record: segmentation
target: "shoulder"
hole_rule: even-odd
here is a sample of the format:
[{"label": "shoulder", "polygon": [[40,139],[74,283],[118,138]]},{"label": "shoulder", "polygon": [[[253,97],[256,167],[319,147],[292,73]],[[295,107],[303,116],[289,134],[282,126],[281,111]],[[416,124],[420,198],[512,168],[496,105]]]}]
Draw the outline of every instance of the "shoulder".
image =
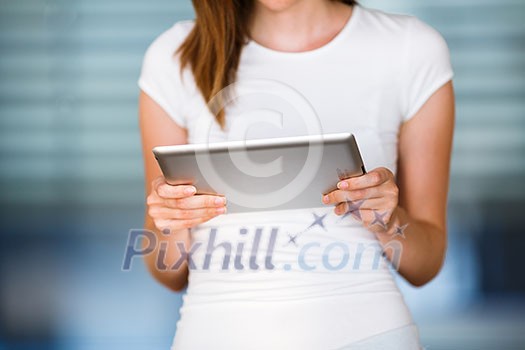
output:
[{"label": "shoulder", "polygon": [[162,67],[166,67],[166,65],[176,65],[177,63],[174,59],[174,54],[194,27],[194,20],[182,20],[184,21],[179,21],[174,24],[155,38],[149,45],[144,56],[144,64],[157,65]]},{"label": "shoulder", "polygon": [[437,44],[442,45],[446,42],[440,32],[416,16],[404,14],[390,13],[377,9],[367,8],[360,5],[360,21],[363,28],[373,34],[383,34],[382,36],[399,43],[402,42],[406,44],[412,41],[417,41],[417,45],[427,46]]},{"label": "shoulder", "polygon": [[[175,53],[180,46],[191,31],[194,25],[193,21],[188,20],[178,22],[162,33],[151,42],[147,49],[143,59],[140,75],[138,82],[139,87],[164,109],[170,116],[174,120],[180,125],[185,125],[182,100],[183,102],[186,86],[180,78],[180,63]],[[172,98],[177,95],[179,98]]]}]

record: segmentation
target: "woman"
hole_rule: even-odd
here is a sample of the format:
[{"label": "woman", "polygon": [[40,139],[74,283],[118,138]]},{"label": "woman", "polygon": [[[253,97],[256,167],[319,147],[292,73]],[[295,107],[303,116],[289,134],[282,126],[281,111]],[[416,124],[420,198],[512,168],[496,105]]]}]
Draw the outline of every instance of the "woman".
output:
[{"label": "woman", "polygon": [[[157,250],[145,258],[153,277],[176,292],[187,288],[173,345],[173,349],[419,349],[418,331],[388,268],[392,262],[399,274],[416,287],[426,284],[439,272],[444,259],[446,243],[446,206],[454,117],[453,76],[447,45],[439,33],[413,16],[389,14],[366,8],[351,1],[311,0],[275,0],[230,1],[194,0],[196,21],[180,21],[157,38],[146,51],[140,79],[140,122],[145,162],[147,203],[146,228],[157,233]],[[308,133],[312,124],[285,94],[291,89],[316,112],[322,133],[354,132],[369,173],[337,183],[339,188],[320,200],[318,208],[226,214],[227,198],[209,195],[195,195],[195,186],[170,186],[164,180],[150,151],[154,146],[235,139],[298,135]],[[248,87],[231,106],[219,92],[233,82]],[[262,247],[271,249],[271,256],[238,254]],[[203,129],[202,119],[212,126],[208,131]]]}]

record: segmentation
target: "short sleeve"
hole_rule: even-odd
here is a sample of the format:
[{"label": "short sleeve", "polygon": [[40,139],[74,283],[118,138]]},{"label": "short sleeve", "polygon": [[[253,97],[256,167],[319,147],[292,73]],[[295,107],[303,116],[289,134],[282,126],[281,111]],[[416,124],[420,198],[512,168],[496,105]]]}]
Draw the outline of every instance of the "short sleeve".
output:
[{"label": "short sleeve", "polygon": [[149,46],[146,51],[143,60],[140,75],[138,81],[139,88],[157,103],[176,123],[182,127],[186,127],[186,122],[183,111],[184,91],[181,79],[180,70],[180,64],[177,57],[174,54],[183,41],[188,30],[184,30],[188,23],[185,20],[182,24],[180,21],[156,38]]},{"label": "short sleeve", "polygon": [[414,116],[431,96],[442,86],[453,78],[453,69],[451,64],[449,48],[443,36],[436,30],[422,21],[415,17],[410,17],[409,28],[407,35],[405,63],[405,72],[403,79],[405,96],[404,100],[403,119],[405,122]]}]

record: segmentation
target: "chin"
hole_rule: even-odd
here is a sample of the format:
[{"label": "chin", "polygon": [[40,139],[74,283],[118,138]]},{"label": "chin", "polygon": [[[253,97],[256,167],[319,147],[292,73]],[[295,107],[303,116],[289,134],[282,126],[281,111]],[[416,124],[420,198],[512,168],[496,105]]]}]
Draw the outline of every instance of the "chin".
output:
[{"label": "chin", "polygon": [[257,0],[258,3],[269,10],[277,12],[285,10],[302,1],[303,0]]}]

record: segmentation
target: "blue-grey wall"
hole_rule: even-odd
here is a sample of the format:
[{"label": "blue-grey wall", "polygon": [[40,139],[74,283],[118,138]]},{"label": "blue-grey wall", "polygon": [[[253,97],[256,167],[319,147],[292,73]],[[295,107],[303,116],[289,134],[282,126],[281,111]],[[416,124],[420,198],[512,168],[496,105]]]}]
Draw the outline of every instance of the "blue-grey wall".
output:
[{"label": "blue-grey wall", "polygon": [[[144,51],[152,40],[179,19],[193,18],[190,1],[164,0],[0,0],[0,349],[167,349],[175,328],[181,296],[168,292],[150,278],[139,260],[129,272],[120,271],[128,230],[143,225],[143,174],[137,118],[137,80]],[[422,289],[413,289],[399,281],[421,327],[424,344],[432,349],[518,349],[525,345],[525,280],[521,255],[524,247],[525,173],[525,0],[450,0],[434,1],[400,0],[362,0],[363,5],[394,12],[415,14],[439,30],[448,41],[456,74],[457,128],[454,143],[450,213],[450,250],[444,270],[436,280]]]}]

